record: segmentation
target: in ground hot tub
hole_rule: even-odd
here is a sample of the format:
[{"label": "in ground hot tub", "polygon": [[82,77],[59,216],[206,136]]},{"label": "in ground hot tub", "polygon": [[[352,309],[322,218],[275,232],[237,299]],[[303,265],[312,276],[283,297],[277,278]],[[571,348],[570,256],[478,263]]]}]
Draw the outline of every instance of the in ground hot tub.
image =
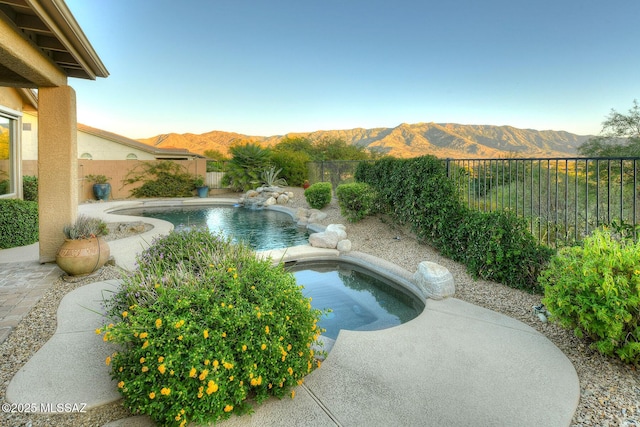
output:
[{"label": "in ground hot tub", "polygon": [[360,331],[367,331],[384,329],[399,325],[415,318],[423,311],[426,303],[404,284],[401,279],[396,280],[354,263],[337,260],[325,260],[286,262],[286,267],[295,275],[298,284],[304,287],[303,294],[312,298],[311,304],[315,308],[326,311],[318,325],[326,330],[323,335],[332,339],[336,339],[341,329]]}]

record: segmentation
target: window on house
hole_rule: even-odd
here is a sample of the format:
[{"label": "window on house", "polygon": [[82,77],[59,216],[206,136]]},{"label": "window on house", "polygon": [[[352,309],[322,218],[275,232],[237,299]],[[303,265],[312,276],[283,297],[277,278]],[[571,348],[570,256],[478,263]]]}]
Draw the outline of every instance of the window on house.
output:
[{"label": "window on house", "polygon": [[85,159],[92,160],[92,155],[89,153],[86,152],[84,153],[80,156],[81,159]]},{"label": "window on house", "polygon": [[18,180],[17,171],[17,134],[16,130],[18,125],[19,115],[0,108],[0,197],[15,197],[17,192],[17,184]]},{"label": "window on house", "polygon": [[137,155],[133,153],[129,153],[126,157],[127,160],[136,160],[138,159]]}]

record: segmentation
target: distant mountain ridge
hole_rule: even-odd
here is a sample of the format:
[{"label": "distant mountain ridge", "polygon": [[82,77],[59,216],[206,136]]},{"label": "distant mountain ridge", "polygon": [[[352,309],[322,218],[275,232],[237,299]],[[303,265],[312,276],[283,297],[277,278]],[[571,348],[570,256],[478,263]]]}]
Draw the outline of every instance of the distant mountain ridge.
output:
[{"label": "distant mountain ridge", "polygon": [[231,132],[213,131],[201,134],[165,134],[137,141],[161,148],[185,148],[193,152],[201,154],[206,150],[216,150],[227,154],[230,146],[238,141],[251,141],[266,146],[273,146],[286,137],[305,137],[313,140],[325,138],[340,138],[348,143],[369,149],[373,151],[401,158],[417,157],[428,154],[443,158],[492,158],[515,157],[565,157],[576,156],[576,148],[593,136],[587,135],[578,135],[563,131],[521,129],[509,126],[477,125],[465,125],[450,123],[432,123],[402,124],[393,128],[383,128],[318,131],[303,133],[292,133],[270,137],[245,135]]}]

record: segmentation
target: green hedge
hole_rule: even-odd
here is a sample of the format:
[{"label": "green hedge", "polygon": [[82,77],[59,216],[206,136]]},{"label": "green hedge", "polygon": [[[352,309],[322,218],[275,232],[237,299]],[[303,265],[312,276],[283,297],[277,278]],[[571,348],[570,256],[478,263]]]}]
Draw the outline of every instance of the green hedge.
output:
[{"label": "green hedge", "polygon": [[336,194],[341,211],[341,214],[351,222],[356,222],[375,212],[376,200],[376,192],[371,186],[365,183],[351,183],[339,185],[336,189]]},{"label": "green hedge", "polygon": [[327,182],[320,182],[313,184],[305,190],[304,194],[307,202],[312,208],[317,209],[321,209],[328,205],[331,201],[332,195],[332,187],[331,183]]},{"label": "green hedge", "polygon": [[358,181],[367,183],[376,189],[381,206],[380,210],[389,214],[399,223],[409,224],[420,240],[429,244],[446,256],[464,264],[472,276],[501,282],[510,286],[536,292],[540,290],[537,280],[537,275],[547,263],[553,251],[538,244],[527,229],[525,224],[513,215],[506,212],[487,213],[471,211],[461,203],[454,184],[447,176],[444,162],[432,155],[409,159],[384,158],[373,163],[361,161],[355,176]]},{"label": "green hedge", "polygon": [[463,221],[455,227],[457,232],[456,244],[448,247],[452,259],[465,264],[469,273],[474,277],[499,282],[515,288],[521,288],[530,292],[542,293],[542,287],[538,285],[537,279],[541,271],[547,264],[553,252],[550,248],[538,244],[534,236],[530,233],[526,220],[510,212],[488,212],[468,211],[464,217]]},{"label": "green hedge", "polygon": [[27,201],[38,201],[38,178],[35,176],[23,176],[23,199]]},{"label": "green hedge", "polygon": [[39,237],[38,212],[38,206],[36,202],[16,199],[5,199],[0,201],[0,249],[4,249],[32,244],[38,241]]}]

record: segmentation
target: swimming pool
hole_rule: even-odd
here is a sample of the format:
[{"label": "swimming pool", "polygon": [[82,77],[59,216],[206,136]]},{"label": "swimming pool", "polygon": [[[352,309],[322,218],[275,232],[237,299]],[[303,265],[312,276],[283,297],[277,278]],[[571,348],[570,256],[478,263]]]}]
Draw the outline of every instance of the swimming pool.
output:
[{"label": "swimming pool", "polygon": [[306,228],[300,228],[289,214],[267,209],[249,209],[241,207],[215,205],[217,206],[160,206],[133,208],[112,212],[118,214],[147,217],[161,219],[172,223],[177,230],[193,227],[207,227],[213,232],[218,232],[235,241],[243,241],[257,251],[283,248],[300,245],[308,244],[309,232]]},{"label": "swimming pool", "polygon": [[415,318],[424,310],[424,302],[400,284],[355,264],[342,261],[301,261],[284,264],[294,275],[298,284],[304,286],[303,292],[305,296],[312,298],[311,304],[315,308],[322,310],[331,310],[324,314],[318,324],[326,330],[323,335],[336,340],[340,329],[367,331],[384,329],[399,325]]}]

